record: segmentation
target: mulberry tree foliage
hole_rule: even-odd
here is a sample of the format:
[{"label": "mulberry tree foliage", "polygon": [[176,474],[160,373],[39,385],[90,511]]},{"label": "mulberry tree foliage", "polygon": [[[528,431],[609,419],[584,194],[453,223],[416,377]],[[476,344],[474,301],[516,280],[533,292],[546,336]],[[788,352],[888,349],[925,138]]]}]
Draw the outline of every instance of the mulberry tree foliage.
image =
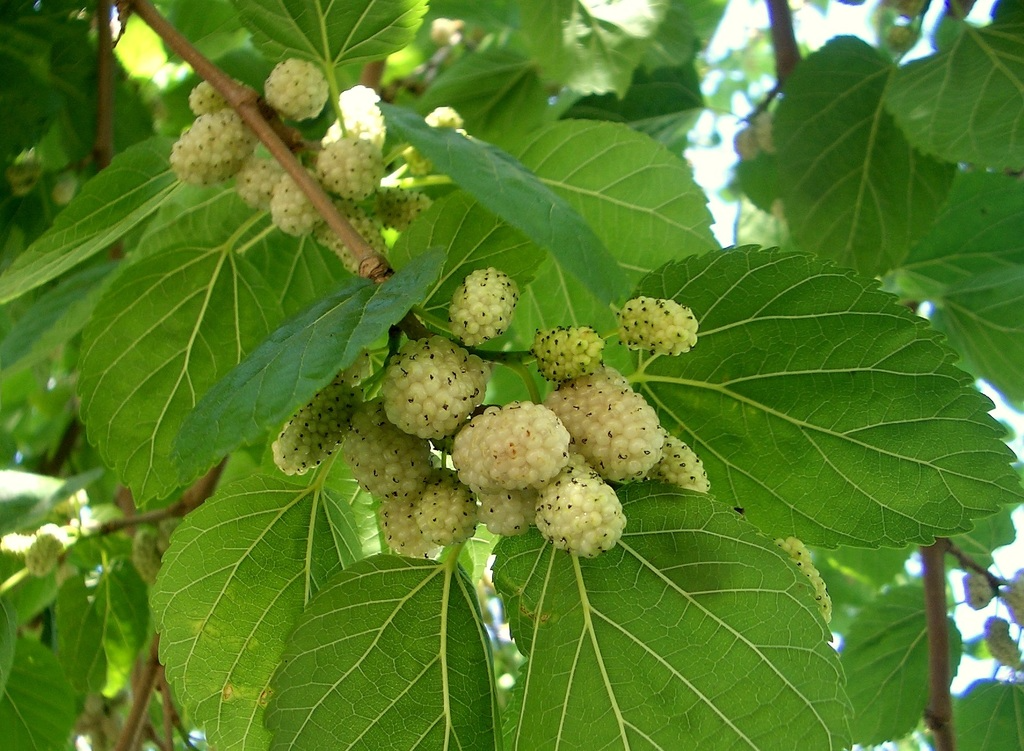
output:
[{"label": "mulberry tree foliage", "polygon": [[[431,0],[144,0],[110,3],[40,0],[0,4],[0,733],[11,751],[126,748],[295,749],[838,749],[890,742],[995,750],[1021,747],[1023,572],[998,570],[992,552],[1016,540],[1012,514],[1024,497],[1008,425],[991,416],[994,398],[1008,415],[1024,396],[1023,2],[998,0],[964,18],[956,4],[884,0],[870,10],[870,34],[790,39],[783,15],[820,16],[821,7],[773,11],[774,31],[749,20],[742,49],[708,44],[725,19],[726,3],[689,0]],[[985,680],[957,690],[941,724],[933,701],[935,666],[965,655],[991,661]],[[959,572],[946,592],[920,573],[919,546],[935,546]],[[928,647],[936,628],[946,631],[948,656]],[[982,619],[953,618],[961,603]]]}]

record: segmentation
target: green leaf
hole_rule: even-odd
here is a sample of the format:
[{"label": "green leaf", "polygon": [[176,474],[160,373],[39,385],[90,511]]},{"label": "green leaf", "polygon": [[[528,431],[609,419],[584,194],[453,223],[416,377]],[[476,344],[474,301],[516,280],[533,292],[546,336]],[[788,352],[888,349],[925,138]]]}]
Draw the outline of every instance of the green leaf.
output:
[{"label": "green leaf", "polygon": [[6,598],[0,598],[0,697],[4,694],[5,688],[13,667],[17,634],[17,615],[14,608]]},{"label": "green leaf", "polygon": [[187,468],[191,474],[180,474],[171,453],[172,443],[186,415],[207,390],[241,360],[281,316],[261,276],[234,250],[235,236],[220,244],[181,244],[144,257],[122,269],[101,300],[83,335],[79,388],[83,416],[90,439],[143,506],[165,497],[182,483],[190,481],[206,467],[196,463]]},{"label": "green leaf", "polygon": [[632,83],[625,97],[620,99],[613,94],[591,95],[576,102],[566,113],[566,118],[605,120],[627,124],[633,129],[646,134],[674,152],[681,152],[688,144],[687,132],[692,128],[703,109],[703,100],[695,59],[683,65],[657,68],[649,72],[641,67],[634,71]]},{"label": "green leaf", "polygon": [[381,104],[391,132],[410,142],[441,171],[449,175],[461,187],[471,194],[485,207],[519,230],[534,242],[550,251],[562,268],[580,280],[599,301],[606,303],[625,294],[627,285],[617,274],[614,259],[591,228],[565,200],[549,189],[507,153],[493,146],[464,136],[451,129],[428,127],[419,116],[397,107]]},{"label": "green leaf", "polygon": [[618,546],[594,559],[577,559],[544,542],[537,532],[501,540],[496,553],[495,584],[506,599],[514,639],[529,658],[518,684],[519,722],[512,749],[563,748],[699,749],[778,748],[782,736],[788,748],[838,749],[845,747],[847,704],[842,690],[843,676],[809,585],[776,546],[729,509],[704,496],[647,483],[624,486],[619,492],[629,522]]},{"label": "green leaf", "polygon": [[117,155],[109,166],[86,183],[76,197],[58,216],[49,230],[25,250],[0,277],[0,303],[6,302],[56,277],[103,250],[151,214],[180,187],[167,162],[171,143],[169,139],[155,138],[133,146]]},{"label": "green leaf", "polygon": [[795,239],[801,247],[869,275],[883,273],[902,262],[913,240],[927,230],[946,198],[955,168],[915,152],[882,104],[895,69],[874,48],[853,37],[838,37],[803,61],[786,83],[785,96],[774,118],[774,138],[778,151],[779,178],[787,217]]},{"label": "green leaf", "polygon": [[1024,265],[1005,270],[994,270],[947,287],[941,299],[935,301],[935,309],[931,316],[933,326],[947,335],[952,346],[964,357],[964,367],[986,380],[1018,404],[1024,402],[1024,384],[1019,376],[1024,369],[1024,318],[1021,313],[1024,296]]},{"label": "green leaf", "polygon": [[546,91],[538,76],[535,63],[515,50],[497,47],[485,49],[463,56],[444,69],[416,105],[419,111],[428,112],[438,106],[454,107],[464,119],[467,131],[487,142],[498,143],[514,134],[528,132],[541,123],[548,107]]},{"label": "green leaf", "polygon": [[[912,731],[920,721],[928,701],[928,649],[923,587],[917,583],[891,589],[863,608],[846,637],[841,657],[848,682],[847,692],[855,710],[851,725],[853,740],[861,744],[871,744],[902,737]],[[951,664],[959,664],[961,644],[959,630],[949,620]]]},{"label": "green leaf", "polygon": [[337,285],[337,280],[348,278],[349,274],[344,268],[339,258],[334,252],[320,246],[309,237],[295,238],[280,232],[273,232],[261,246],[248,251],[247,257],[260,272],[281,303],[285,316],[294,315],[331,292]]},{"label": "green leaf", "polygon": [[629,87],[632,72],[639,64],[648,50],[669,5],[665,0],[636,0],[632,2],[609,3],[598,0],[520,0],[525,38],[533,57],[539,61],[547,77],[556,79],[570,88],[583,94],[613,92],[621,98]]},{"label": "green leaf", "polygon": [[161,637],[160,655],[169,679],[194,723],[205,728],[208,739],[222,749],[266,748],[270,738],[261,719],[270,693],[269,679],[280,658],[287,634],[315,590],[352,558],[336,544],[329,509],[341,500],[331,492],[270,476],[255,475],[219,489],[213,497],[185,518],[174,534],[152,593],[152,608]]},{"label": "green leaf", "polygon": [[620,124],[590,121],[561,121],[534,132],[516,151],[517,157],[557,194],[564,198],[588,223],[619,263],[619,272],[633,284],[644,274],[668,261],[718,248],[710,229],[713,219],[707,207],[707,196],[694,181],[690,167],[678,157],[648,137]]},{"label": "green leaf", "polygon": [[955,355],[926,324],[867,279],[802,254],[736,250],[667,265],[644,280],[638,291],[648,296],[673,298],[692,307],[701,327],[697,345],[685,356],[652,358],[633,379],[661,416],[664,427],[686,440],[703,459],[716,497],[746,511],[747,517],[772,537],[795,535],[812,545],[903,546],[970,530],[972,518],[990,514],[1004,504],[1019,503],[1022,493],[1000,425],[987,415],[992,403],[972,388],[972,379],[953,366]]},{"label": "green leaf", "polygon": [[439,325],[446,326],[448,306],[455,290],[472,270],[493,266],[510,275],[523,290],[545,256],[541,250],[518,231],[484,208],[467,193],[456,191],[439,199],[400,236],[389,256],[397,268],[403,268],[420,254],[423,248],[442,247],[448,249],[441,273],[420,308],[438,319]]},{"label": "green leaf", "polygon": [[271,60],[297,56],[319,61],[332,70],[340,64],[349,64],[381,59],[400,50],[413,41],[427,8],[426,0],[362,0],[358,2],[332,2],[328,0],[233,0],[242,21],[252,32],[256,44]]},{"label": "green leaf", "polygon": [[947,204],[928,233],[917,241],[906,260],[895,272],[898,285],[909,295],[930,298],[941,297],[947,287],[990,271],[1012,272],[1016,266],[1024,266],[1024,240],[1018,226],[1021,208],[1024,203],[1024,183],[1012,176],[985,172],[960,172],[955,178]]},{"label": "green leaf", "polygon": [[272,684],[273,697],[265,719],[274,739],[270,749],[318,748],[455,749],[493,749],[499,746],[489,644],[479,613],[474,586],[454,565],[442,565],[392,556],[375,556],[346,569],[319,593],[296,624]]},{"label": "green leaf", "polygon": [[12,669],[6,687],[0,697],[0,726],[3,730],[5,748],[11,751],[62,751],[68,747],[68,738],[76,718],[75,696],[63,675],[60,666],[52,653],[38,641],[22,638],[17,641]]},{"label": "green leaf", "polygon": [[886,94],[885,104],[907,136],[917,148],[947,161],[972,163],[979,167],[1018,170],[1024,167],[1024,62],[1019,53],[1024,41],[1024,20],[1018,15],[979,29],[966,23],[949,48],[900,68]]},{"label": "green leaf", "polygon": [[184,472],[193,473],[246,442],[252,442],[271,426],[278,427],[303,403],[332,380],[339,371],[352,364],[360,352],[406,315],[413,305],[423,300],[438,274],[443,261],[443,252],[428,250],[382,285],[376,285],[357,277],[342,284],[335,291],[289,319],[260,344],[243,361],[215,384],[183,422],[174,450]]},{"label": "green leaf", "polygon": [[102,690],[107,681],[107,664],[106,655],[102,645],[104,626],[100,613],[90,598],[91,593],[86,584],[84,576],[75,576],[63,582],[57,595],[56,610],[58,645],[58,655],[65,674],[73,687],[80,693],[94,693]]},{"label": "green leaf", "polygon": [[992,681],[977,681],[970,686],[965,696],[954,701],[954,723],[957,730],[957,747],[962,751],[1017,751],[1024,746],[1024,686],[1019,683],[1007,683]]},{"label": "green leaf", "polygon": [[952,538],[952,542],[977,562],[986,567],[993,565],[992,553],[998,548],[1013,543],[1016,538],[1016,531],[1011,514],[1012,508],[1005,508],[994,514],[978,521],[970,532]]},{"label": "green leaf", "polygon": [[87,268],[70,275],[58,285],[41,295],[31,307],[23,313],[0,343],[0,369],[9,371],[13,367],[28,367],[45,358],[57,347],[64,344],[81,331],[88,320],[105,288],[105,284],[116,264],[112,262]]},{"label": "green leaf", "polygon": [[105,695],[114,695],[128,684],[136,660],[149,635],[148,589],[128,559],[119,559],[105,567],[96,585],[93,595],[93,605],[100,617],[103,627],[103,647],[107,660],[107,678],[104,690]]}]

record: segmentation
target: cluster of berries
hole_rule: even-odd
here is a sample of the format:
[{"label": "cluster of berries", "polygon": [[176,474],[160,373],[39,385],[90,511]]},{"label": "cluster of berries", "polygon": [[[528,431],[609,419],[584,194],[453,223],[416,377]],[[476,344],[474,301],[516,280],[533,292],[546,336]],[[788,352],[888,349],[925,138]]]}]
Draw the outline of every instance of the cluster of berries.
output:
[{"label": "cluster of berries", "polygon": [[[469,539],[480,522],[497,535],[522,534],[533,524],[557,547],[588,558],[614,547],[627,523],[612,484],[654,478],[704,493],[708,490],[707,476],[696,453],[661,427],[656,412],[620,373],[602,363],[603,339],[587,327],[538,331],[532,351],[539,371],[556,386],[542,403],[514,401],[502,406],[483,405],[492,369],[486,353],[467,350],[503,334],[510,325],[519,294],[515,281],[497,268],[483,268],[469,273],[454,293],[449,308],[449,329],[458,342],[439,335],[406,341],[388,361],[379,377],[379,394],[361,393],[368,368],[362,365],[341,374],[288,422],[273,445],[274,460],[285,473],[300,474],[317,465],[338,447],[360,486],[380,500],[379,520],[385,539],[396,553],[427,558],[441,547]],[[635,298],[620,310],[618,336],[625,345],[667,355],[688,351],[696,341],[697,321],[690,310],[669,299]]]},{"label": "cluster of berries", "polygon": [[[1012,581],[995,588],[990,577],[979,572],[971,572],[964,575],[963,582],[966,603],[974,610],[982,610],[998,597],[1006,608],[1012,621],[1019,629],[1024,628],[1024,569],[1017,571]],[[1016,671],[1024,669],[1021,652],[1018,642],[1010,634],[1010,621],[998,616],[992,616],[985,621],[985,640],[992,657],[1002,664]]]},{"label": "cluster of berries", "polygon": [[[312,235],[318,242],[336,252],[349,272],[358,273],[359,259],[327,225],[294,179],[274,160],[257,155],[257,138],[218,92],[206,81],[193,88],[188,102],[197,119],[175,143],[170,158],[171,167],[181,181],[199,185],[219,183],[234,178],[237,193],[251,208],[269,212],[275,227],[292,236]],[[333,198],[336,206],[372,249],[385,256],[387,249],[383,229],[405,230],[432,202],[426,194],[381,184],[388,168],[382,151],[387,132],[376,91],[358,85],[340,94],[337,110],[341,117],[330,126],[320,143],[299,155],[309,172]],[[318,117],[329,100],[329,85],[319,66],[300,59],[289,59],[277,64],[264,83],[265,102],[284,120],[301,121]],[[418,176],[432,171],[432,165],[411,148],[403,152],[405,163],[392,172],[395,177],[405,172]],[[463,121],[451,108],[440,108],[426,118],[435,127],[461,127]]]},{"label": "cluster of berries", "polygon": [[792,536],[785,539],[776,539],[775,543],[786,552],[794,563],[808,579],[814,591],[814,597],[826,622],[830,623],[832,616],[832,602],[824,581],[812,560],[810,552],[801,540]]}]

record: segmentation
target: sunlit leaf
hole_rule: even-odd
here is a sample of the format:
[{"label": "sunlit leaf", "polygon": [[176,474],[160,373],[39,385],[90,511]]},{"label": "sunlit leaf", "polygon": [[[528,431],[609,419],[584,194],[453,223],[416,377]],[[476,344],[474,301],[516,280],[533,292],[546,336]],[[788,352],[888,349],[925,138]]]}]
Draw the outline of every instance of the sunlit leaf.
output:
[{"label": "sunlit leaf", "polygon": [[68,737],[76,717],[76,703],[75,696],[52,652],[37,641],[21,637],[16,644],[13,664],[7,684],[0,696],[0,726],[3,730],[5,748],[15,751],[62,751],[67,748]]},{"label": "sunlit leaf", "polygon": [[963,751],[1017,751],[1024,746],[1024,687],[1019,683],[1006,683],[991,681],[977,681],[970,686],[966,695],[954,701],[954,724],[957,730],[957,747]]}]

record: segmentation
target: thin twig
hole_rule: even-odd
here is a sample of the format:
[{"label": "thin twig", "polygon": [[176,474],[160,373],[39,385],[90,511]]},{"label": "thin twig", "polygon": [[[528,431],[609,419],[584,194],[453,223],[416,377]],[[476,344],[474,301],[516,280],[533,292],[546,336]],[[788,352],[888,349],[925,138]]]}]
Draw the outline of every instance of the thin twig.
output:
[{"label": "thin twig", "polygon": [[955,751],[955,743],[950,686],[952,676],[950,660],[944,555],[948,548],[948,541],[940,537],[933,545],[921,547],[926,620],[928,639],[929,679],[929,696],[924,719],[933,736],[935,751]]},{"label": "thin twig", "polygon": [[129,751],[136,746],[141,735],[148,708],[150,698],[155,687],[159,664],[159,634],[153,636],[149,654],[141,671],[136,685],[131,708],[120,735],[113,751]]},{"label": "thin twig", "polygon": [[65,429],[58,445],[52,455],[42,461],[39,466],[39,473],[44,475],[55,476],[59,475],[64,465],[71,456],[82,428],[81,422],[73,415]]},{"label": "thin twig", "polygon": [[253,89],[234,80],[203,55],[171,24],[156,9],[149,0],[131,0],[130,7],[167,45],[218,91],[292,178],[326,222],[358,259],[360,275],[375,282],[385,281],[393,272],[386,260],[377,253],[338,210],[330,198],[320,185],[298,160],[279,132],[267,119],[268,109]]},{"label": "thin twig", "polygon": [[766,0],[771,29],[771,34],[775,59],[776,77],[780,85],[784,83],[800,61],[800,55],[794,31],[792,15],[789,5],[788,0]]},{"label": "thin twig", "polygon": [[174,729],[180,721],[175,707],[174,707],[170,690],[163,667],[161,666],[157,677],[158,685],[158,689],[161,695],[162,703],[164,731],[164,746],[172,751],[174,747]]},{"label": "thin twig", "polygon": [[145,524],[157,523],[168,518],[184,516],[212,495],[223,472],[227,459],[223,459],[219,464],[214,467],[185,491],[178,501],[166,507],[142,513],[133,513],[122,518],[108,520],[91,531],[91,535],[104,535]]},{"label": "thin twig", "polygon": [[381,84],[386,65],[386,59],[369,62],[361,70],[359,82],[360,84],[380,93]]},{"label": "thin twig", "polygon": [[1001,586],[1009,584],[1006,580],[994,574],[986,567],[977,562],[969,555],[951,541],[945,539],[946,550],[949,554],[956,558],[962,569],[985,576],[993,590],[997,590]]}]

